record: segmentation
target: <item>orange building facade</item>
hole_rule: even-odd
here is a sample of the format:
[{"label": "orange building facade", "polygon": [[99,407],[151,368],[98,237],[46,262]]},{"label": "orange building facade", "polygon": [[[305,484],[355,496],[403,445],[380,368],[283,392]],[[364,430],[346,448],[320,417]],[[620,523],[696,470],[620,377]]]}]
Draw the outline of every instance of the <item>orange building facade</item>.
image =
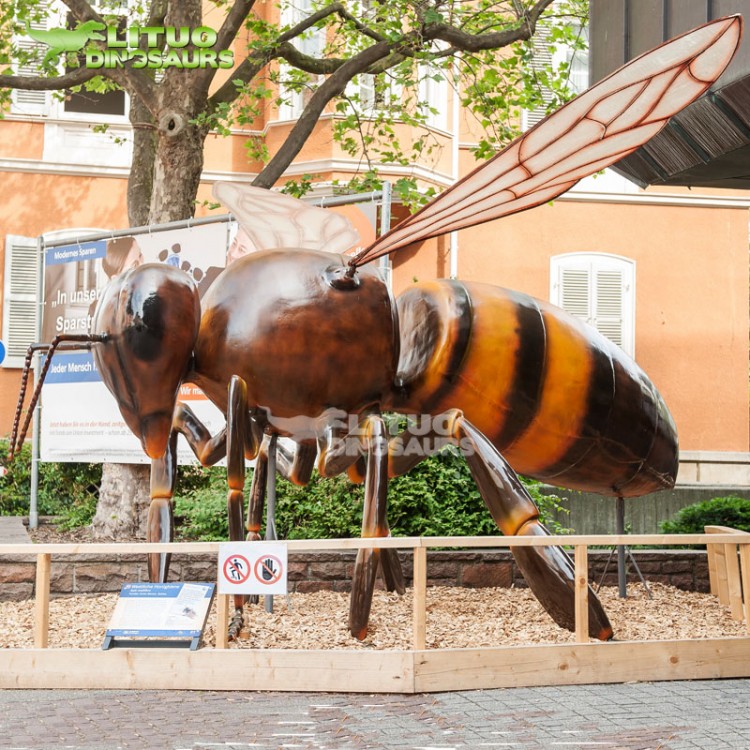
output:
[{"label": "orange building facade", "polygon": [[[748,195],[738,191],[639,190],[614,174],[588,179],[552,204],[477,227],[400,252],[392,259],[394,292],[404,289],[412,280],[451,276],[513,288],[563,305],[619,338],[660,389],[676,420],[682,449],[681,484],[750,485],[750,414],[748,396]],[[130,156],[128,144],[113,143],[112,134],[128,139],[131,132],[125,115],[72,112],[48,94],[41,99],[15,101],[12,110],[0,124],[0,236],[4,340],[12,326],[7,303],[19,290],[11,285],[11,255],[20,238],[59,236],[60,231],[124,229],[127,225],[126,190]],[[469,150],[477,140],[476,126],[445,87],[432,91],[440,116],[430,125],[435,141],[441,144],[432,157],[409,167],[381,167],[382,177],[393,180],[415,174],[422,184],[445,188],[475,165]],[[226,137],[209,135],[197,215],[210,213],[200,202],[209,199],[211,184],[218,179],[251,182],[261,167],[248,159],[244,143],[250,135],[264,138],[271,155],[280,147],[293,122],[294,106],[281,111],[269,103],[261,120]],[[313,174],[314,195],[332,195],[336,181],[347,182],[360,164],[342,151],[330,134],[334,113],[327,113],[283,179]],[[0,434],[10,432],[20,376],[18,357],[12,357],[0,370]],[[103,121],[111,126],[108,134],[94,132],[92,126]]]}]

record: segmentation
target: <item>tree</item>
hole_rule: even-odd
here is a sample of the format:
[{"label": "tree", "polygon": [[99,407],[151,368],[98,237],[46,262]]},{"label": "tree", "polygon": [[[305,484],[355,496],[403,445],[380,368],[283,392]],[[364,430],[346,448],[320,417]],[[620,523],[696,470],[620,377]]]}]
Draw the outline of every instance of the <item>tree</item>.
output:
[{"label": "tree", "polygon": [[[517,134],[520,109],[546,104],[553,109],[568,96],[565,84],[569,68],[533,65],[532,35],[544,23],[549,41],[581,47],[580,29],[586,18],[586,0],[387,0],[307,0],[305,13],[282,13],[279,22],[275,5],[248,0],[100,0],[95,9],[87,0],[62,0],[80,29],[122,24],[123,6],[128,7],[124,27],[196,29],[204,26],[204,9],[211,7],[210,22],[219,24],[213,37],[193,38],[189,48],[219,51],[234,48],[235,65],[227,80],[217,78],[218,67],[191,68],[166,67],[161,76],[132,59],[121,67],[87,68],[83,52],[42,53],[16,41],[47,10],[40,0],[14,0],[0,9],[0,94],[7,104],[12,89],[57,91],[123,89],[129,94],[134,150],[128,188],[128,214],[131,227],[192,217],[203,164],[203,147],[210,131],[227,132],[230,125],[251,123],[289,97],[303,94],[304,108],[282,146],[271,156],[262,141],[248,141],[249,155],[266,163],[253,184],[268,188],[276,185],[313,131],[322,113],[335,111],[334,137],[347,152],[361,156],[365,169],[350,187],[369,187],[377,178],[377,164],[409,163],[432,148],[429,129],[424,127],[409,145],[400,144],[393,125],[397,119],[420,129],[431,113],[419,83],[427,79],[445,79],[459,90],[462,106],[474,112],[485,131],[476,155],[486,157]],[[117,494],[113,488],[132,481],[132,473],[107,467],[101,501]],[[151,32],[134,37],[141,52],[166,48],[167,34]],[[132,514],[132,510],[100,512],[101,527],[113,532],[111,519]],[[414,181],[401,180],[396,189],[409,201],[416,196]],[[388,99],[385,106],[368,111],[365,97]],[[309,181],[287,183],[287,190],[300,193]],[[86,50],[101,50],[106,43],[93,37]],[[37,73],[19,75],[19,67]],[[365,96],[362,82],[370,86]]]}]

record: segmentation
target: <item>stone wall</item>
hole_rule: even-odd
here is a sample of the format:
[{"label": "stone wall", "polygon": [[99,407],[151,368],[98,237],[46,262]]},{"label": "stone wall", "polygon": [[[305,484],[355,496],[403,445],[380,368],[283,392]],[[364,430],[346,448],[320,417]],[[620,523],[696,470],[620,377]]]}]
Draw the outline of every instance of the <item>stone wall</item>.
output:
[{"label": "stone wall", "polygon": [[[76,556],[53,557],[51,567],[51,594],[55,596],[77,593],[94,593],[118,591],[123,583],[148,580],[144,556],[124,555]],[[509,551],[505,550],[478,551],[428,551],[428,585],[476,587],[505,587],[525,585]],[[706,551],[637,550],[633,552],[646,581],[670,584],[685,590],[709,591]],[[349,591],[355,553],[316,552],[289,555],[289,592],[307,592],[321,590]],[[35,576],[35,556],[27,555],[0,558],[0,600],[24,599],[33,596]],[[208,581],[217,579],[215,556],[174,555],[169,580]],[[596,584],[600,580],[609,552],[596,550],[589,553],[590,579]],[[612,556],[604,585],[617,585],[616,556]],[[401,553],[401,560],[408,581],[412,577],[412,554]],[[627,578],[631,581],[639,580],[632,569]]]}]

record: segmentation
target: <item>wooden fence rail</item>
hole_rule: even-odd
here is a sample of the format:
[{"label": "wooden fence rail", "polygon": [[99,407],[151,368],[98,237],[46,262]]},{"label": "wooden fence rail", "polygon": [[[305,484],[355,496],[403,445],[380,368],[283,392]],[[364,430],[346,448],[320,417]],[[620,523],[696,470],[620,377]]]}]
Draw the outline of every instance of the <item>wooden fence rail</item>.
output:
[{"label": "wooden fence rail", "polygon": [[[738,621],[745,620],[748,633],[750,634],[750,545],[750,534],[727,527],[719,526],[706,526],[705,531],[709,538],[707,545],[707,552],[711,593],[717,596],[720,602],[730,608],[732,618]],[[728,533],[732,542],[712,541],[720,534],[723,539]]]},{"label": "wooden fence rail", "polygon": [[[289,552],[348,550],[377,546],[414,551],[413,649],[387,651],[347,650],[228,649],[222,634],[216,647],[192,652],[186,649],[48,649],[50,564],[53,558],[68,555],[127,554],[167,551],[174,553],[217,555],[220,543],[47,545],[0,545],[0,564],[6,555],[37,556],[34,648],[16,649],[0,648],[0,688],[32,688],[250,690],[411,693],[504,687],[580,684],[652,680],[750,677],[750,637],[622,642],[587,642],[587,552],[591,546],[709,544],[717,595],[725,580],[726,598],[737,600],[737,577],[731,562],[740,550],[740,590],[744,592],[746,621],[750,576],[750,536],[722,528],[703,535],[659,535],[471,538],[304,540],[286,542]],[[575,643],[464,649],[426,649],[426,586],[429,548],[540,546],[558,544],[574,548],[576,612]],[[217,633],[225,634],[230,598],[219,596]]]},{"label": "wooden fence rail", "polygon": [[[711,591],[731,610],[733,619],[744,620],[750,634],[750,534],[724,527],[705,527],[706,534],[664,535],[651,534],[629,535],[580,535],[540,537],[452,537],[318,540],[292,540],[284,542],[290,552],[329,551],[351,550],[376,546],[412,550],[414,558],[413,589],[413,650],[425,650],[426,628],[427,550],[431,548],[468,548],[563,545],[574,549],[575,582],[575,637],[577,643],[588,643],[588,550],[590,546],[641,545],[668,545],[707,544]],[[55,555],[133,554],[155,552],[218,554],[219,542],[203,543],[174,543],[40,544],[32,547],[36,557],[34,644],[37,649],[48,648],[51,558]],[[216,649],[228,648],[227,631],[231,596],[221,594],[218,598]],[[7,544],[0,546],[0,556],[29,554],[29,545]]]}]

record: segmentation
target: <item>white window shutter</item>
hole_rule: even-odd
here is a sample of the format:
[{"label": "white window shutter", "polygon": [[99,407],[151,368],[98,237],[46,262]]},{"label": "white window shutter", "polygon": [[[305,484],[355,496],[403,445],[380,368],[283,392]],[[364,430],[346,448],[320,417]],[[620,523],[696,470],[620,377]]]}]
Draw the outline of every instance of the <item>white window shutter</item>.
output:
[{"label": "white window shutter", "polygon": [[[296,120],[301,116],[312,93],[304,89],[299,91],[289,91],[281,82],[280,87],[280,98],[285,101],[279,106],[279,119],[284,120]],[[312,0],[288,0],[282,6],[280,19],[281,25],[293,27],[313,13],[315,9]],[[311,28],[302,35],[292,40],[292,44],[303,54],[313,57],[321,57],[325,44],[325,29]],[[287,63],[281,63],[279,69],[282,82],[291,69]]]},{"label": "white window shutter", "polygon": [[597,329],[600,333],[623,349],[629,355],[634,356],[634,307],[635,263],[629,259],[601,253],[573,253],[551,258],[551,284],[550,298],[553,303]]},{"label": "white window shutter", "polygon": [[426,124],[437,129],[448,130],[447,113],[449,90],[448,84],[444,72],[434,66],[422,65],[419,71],[420,80],[419,89],[420,102],[425,111]]},{"label": "white window shutter", "polygon": [[2,337],[7,349],[7,356],[3,364],[7,367],[22,367],[28,346],[37,340],[39,305],[38,299],[39,269],[40,258],[36,239],[14,235],[7,235],[5,247],[5,264],[2,333]]},{"label": "white window shutter", "polygon": [[587,321],[591,318],[590,272],[588,268],[563,268],[560,271],[560,306],[568,312]]},{"label": "white window shutter", "polygon": [[[16,89],[12,91],[11,106],[11,112],[15,114],[26,115],[45,116],[49,114],[50,100],[51,93],[47,91],[37,91]],[[44,45],[36,42],[22,32],[14,36],[14,42],[17,47],[25,52],[32,52],[36,49],[39,62],[49,49]],[[49,12],[49,2],[42,0],[37,5],[40,15],[39,20],[29,22],[32,29],[44,30],[48,28],[50,17]],[[25,65],[17,66],[15,70],[16,74],[32,77],[40,75],[36,64],[30,63]]]},{"label": "white window shutter", "polygon": [[594,280],[594,293],[596,301],[594,312],[593,324],[600,332],[612,341],[622,347],[623,343],[624,305],[623,275],[621,271],[610,270],[604,271],[595,271]]}]

